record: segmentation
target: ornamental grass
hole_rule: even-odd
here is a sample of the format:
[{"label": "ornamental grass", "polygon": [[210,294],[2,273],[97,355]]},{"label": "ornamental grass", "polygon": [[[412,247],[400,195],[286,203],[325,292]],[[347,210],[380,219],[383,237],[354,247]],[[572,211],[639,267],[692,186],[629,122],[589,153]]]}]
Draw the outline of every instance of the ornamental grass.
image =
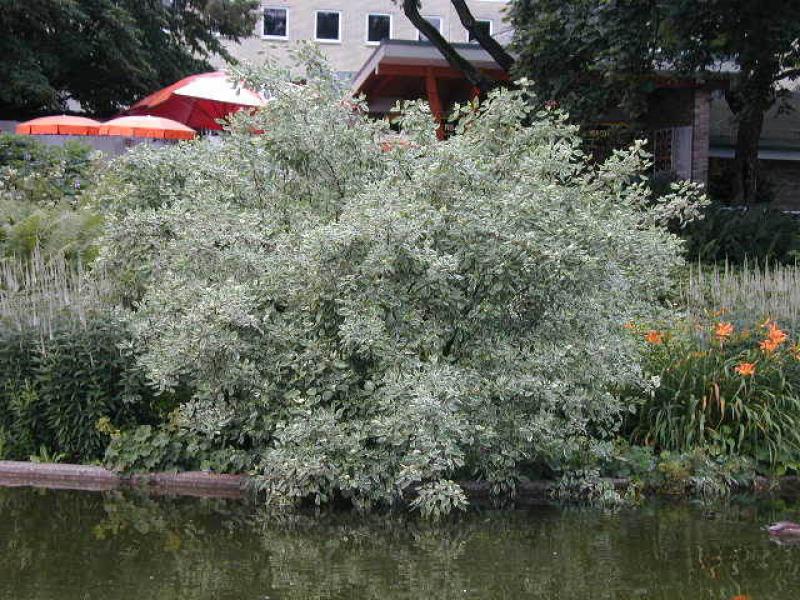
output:
[{"label": "ornamental grass", "polygon": [[745,260],[742,265],[737,266],[727,263],[711,266],[691,265],[681,291],[681,303],[693,319],[721,318],[743,329],[752,324],[753,315],[769,315],[780,323],[783,329],[795,334],[800,333],[800,270],[796,265],[764,264]]}]

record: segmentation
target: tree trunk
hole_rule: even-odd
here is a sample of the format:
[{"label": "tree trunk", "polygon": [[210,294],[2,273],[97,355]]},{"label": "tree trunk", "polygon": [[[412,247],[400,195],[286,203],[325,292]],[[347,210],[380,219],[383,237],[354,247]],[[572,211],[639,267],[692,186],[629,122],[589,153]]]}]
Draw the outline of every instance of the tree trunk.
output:
[{"label": "tree trunk", "polygon": [[779,70],[779,66],[773,55],[751,54],[742,57],[738,76],[733,80],[731,89],[726,92],[726,99],[731,110],[736,117],[737,129],[735,148],[733,183],[733,201],[737,203],[751,204],[756,202],[759,190],[759,167],[758,152],[765,114],[776,100],[774,87],[775,77]]},{"label": "tree trunk", "polygon": [[759,145],[764,119],[764,110],[759,110],[754,107],[748,107],[738,115],[738,125],[736,139],[734,165],[734,201],[738,203],[752,204],[756,202],[758,194],[759,164],[758,155]]}]

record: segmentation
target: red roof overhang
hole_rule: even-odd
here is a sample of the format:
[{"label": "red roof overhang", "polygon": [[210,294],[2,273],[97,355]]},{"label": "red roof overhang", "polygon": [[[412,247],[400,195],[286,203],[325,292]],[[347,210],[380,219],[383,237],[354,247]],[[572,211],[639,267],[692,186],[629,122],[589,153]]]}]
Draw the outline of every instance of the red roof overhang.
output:
[{"label": "red roof overhang", "polygon": [[[428,43],[400,41],[382,42],[354,79],[353,93],[365,95],[372,112],[386,112],[388,106],[399,100],[426,98],[433,103],[430,92],[434,89],[438,90],[440,103],[445,105],[470,98],[475,91],[462,72],[451,67],[435,47]],[[487,52],[475,44],[456,44],[456,49],[468,60],[491,78],[501,81],[508,81],[508,74],[498,66]],[[431,87],[431,80],[445,82],[445,85]]]}]

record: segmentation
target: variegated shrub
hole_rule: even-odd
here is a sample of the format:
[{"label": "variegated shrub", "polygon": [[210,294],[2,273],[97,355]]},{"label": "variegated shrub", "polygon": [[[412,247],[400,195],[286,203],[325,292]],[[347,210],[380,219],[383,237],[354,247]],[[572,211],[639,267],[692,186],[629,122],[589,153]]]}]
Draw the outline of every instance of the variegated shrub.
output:
[{"label": "variegated shrub", "polygon": [[[582,153],[576,131],[559,111],[530,112],[525,81],[515,90],[497,90],[480,105],[459,109],[456,135],[439,143],[427,106],[409,103],[400,113],[401,137],[393,135],[387,122],[369,119],[365,105],[339,88],[321,65],[311,64],[304,86],[271,72],[249,74],[250,82],[266,86],[274,99],[258,114],[239,114],[221,141],[191,143],[167,150],[133,152],[113,170],[97,195],[111,213],[100,261],[105,273],[115,274],[116,300],[126,308],[143,364],[156,386],[189,385],[194,395],[162,428],[183,446],[170,450],[170,465],[250,470],[272,502],[313,498],[319,503],[344,496],[360,507],[392,504],[410,489],[428,490],[414,505],[429,515],[463,506],[463,491],[452,481],[464,476],[488,478],[496,492],[512,492],[517,479],[543,464],[558,471],[577,452],[590,451],[616,430],[623,407],[611,391],[641,379],[636,343],[621,325],[633,319],[653,318],[671,288],[671,272],[681,264],[678,240],[662,226],[665,219],[691,219],[700,193],[690,186],[655,204],[640,175],[648,164],[640,144],[595,166]],[[165,466],[148,445],[148,433],[122,434],[109,449],[109,460],[124,465]]]}]

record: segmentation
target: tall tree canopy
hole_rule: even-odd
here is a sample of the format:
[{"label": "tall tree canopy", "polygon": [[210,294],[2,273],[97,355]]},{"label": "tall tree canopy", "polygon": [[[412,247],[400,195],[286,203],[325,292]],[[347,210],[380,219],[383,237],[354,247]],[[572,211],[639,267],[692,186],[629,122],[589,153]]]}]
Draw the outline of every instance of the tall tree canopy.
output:
[{"label": "tall tree canopy", "polygon": [[800,13],[797,0],[578,0],[515,0],[511,7],[511,18],[516,31],[516,74],[529,76],[535,81],[541,97],[558,101],[582,121],[589,121],[609,106],[625,105],[635,117],[643,97],[653,86],[651,74],[658,69],[667,69],[695,77],[704,77],[713,72],[726,71],[731,83],[726,98],[737,120],[735,179],[737,200],[754,201],[757,191],[758,145],[765,113],[780,96],[780,82],[800,77]]},{"label": "tall tree canopy", "polygon": [[188,74],[209,69],[208,59],[215,54],[231,60],[222,43],[223,38],[236,39],[250,34],[255,24],[257,0],[67,0],[0,0],[0,113],[5,117],[21,117],[64,109],[68,99],[75,99],[88,111],[102,115],[110,114],[156,88],[174,81]]}]

